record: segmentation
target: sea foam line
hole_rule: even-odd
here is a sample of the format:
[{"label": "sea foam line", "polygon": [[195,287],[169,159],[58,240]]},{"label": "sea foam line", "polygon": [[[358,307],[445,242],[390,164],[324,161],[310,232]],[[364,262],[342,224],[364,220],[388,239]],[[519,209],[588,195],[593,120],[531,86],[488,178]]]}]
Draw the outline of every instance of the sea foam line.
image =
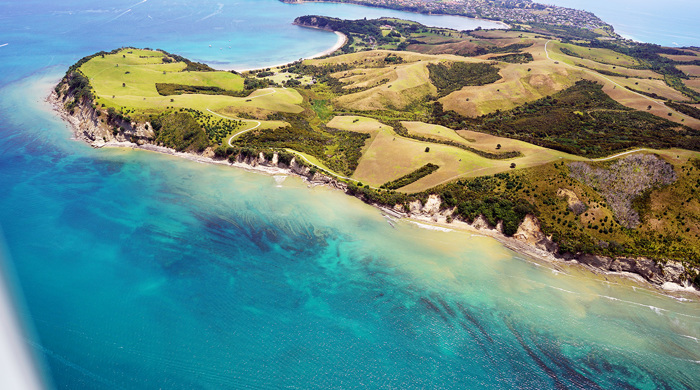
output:
[{"label": "sea foam line", "polygon": [[196,21],[196,22],[200,22],[217,15],[221,13],[224,7],[224,4],[219,3],[218,6],[219,7],[218,10]]},{"label": "sea foam line", "polygon": [[419,227],[424,229],[431,230],[446,232],[450,232],[454,231],[452,229],[436,226],[421,223],[414,221],[409,221],[413,224],[414,224]]},{"label": "sea foam line", "polygon": [[687,314],[680,313],[667,309],[661,308],[651,305],[635,302],[625,300],[609,296],[603,295],[599,295],[599,296],[607,299],[624,303],[643,307],[647,307],[652,310],[658,314],[660,314],[663,312],[671,313],[677,315],[690,318],[700,318],[700,317]]},{"label": "sea foam line", "polygon": [[144,3],[148,1],[147,0],[144,0],[140,1],[140,2],[133,5],[127,8],[132,8],[136,6]]}]

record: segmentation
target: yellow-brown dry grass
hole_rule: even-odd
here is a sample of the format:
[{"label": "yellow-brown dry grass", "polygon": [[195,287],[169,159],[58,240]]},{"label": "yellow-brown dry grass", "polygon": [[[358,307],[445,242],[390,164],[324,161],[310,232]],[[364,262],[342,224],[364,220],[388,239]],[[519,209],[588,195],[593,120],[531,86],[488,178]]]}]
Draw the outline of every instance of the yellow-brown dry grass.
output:
[{"label": "yellow-brown dry grass", "polygon": [[670,87],[662,80],[656,80],[628,78],[610,76],[606,76],[624,87],[629,87],[633,89],[649,93],[653,93],[672,100],[686,100],[687,98],[680,92]]},{"label": "yellow-brown dry grass", "polygon": [[349,64],[357,67],[370,66],[375,66],[380,63],[383,64],[383,59],[392,54],[402,57],[405,63],[409,63],[421,61],[457,60],[463,60],[468,61],[467,58],[457,56],[433,55],[429,55],[418,53],[400,51],[382,50],[374,50],[370,51],[365,51],[347,54],[321,59],[304,60],[304,64],[319,66],[327,64]]},{"label": "yellow-brown dry grass", "polygon": [[693,52],[688,52],[689,54],[687,55],[679,55],[659,54],[662,56],[670,59],[675,61],[684,62],[692,61],[696,60],[700,60],[700,56],[695,55],[691,54]]},{"label": "yellow-brown dry grass", "polygon": [[445,110],[453,110],[463,115],[472,117],[491,113],[497,110],[507,110],[552,94],[571,86],[582,77],[578,71],[555,64],[550,61],[537,60],[526,64],[504,64],[499,73],[503,78],[494,83],[482,86],[468,86],[445,97],[440,100]]},{"label": "yellow-brown dry grass", "polygon": [[[695,129],[700,129],[700,120],[688,116],[677,112],[666,106],[662,101],[638,94],[628,90],[620,85],[632,83],[630,86],[636,89],[645,90],[639,87],[646,84],[635,85],[633,80],[623,78],[615,77],[591,77],[591,78],[604,84],[603,90],[612,98],[625,106],[639,110],[648,112],[655,115]],[[661,95],[665,93],[680,99],[677,100],[685,100],[684,96],[673,89],[673,94],[665,88],[671,89],[665,85],[658,85],[659,89],[652,89],[648,91]],[[656,80],[643,80],[646,82],[652,82]],[[618,84],[614,84],[613,81]]]},{"label": "yellow-brown dry grass", "polygon": [[354,81],[361,83],[377,83],[377,77],[390,80],[367,90],[338,97],[333,102],[337,107],[362,111],[390,109],[395,108],[402,109],[413,102],[431,94],[435,94],[438,90],[430,83],[429,74],[426,62],[415,63],[398,65],[388,70],[384,69],[385,75],[370,75],[366,81],[362,79],[363,75],[356,75]]},{"label": "yellow-brown dry grass", "polygon": [[571,51],[577,55],[577,57],[566,56],[570,58],[581,59],[587,59],[597,63],[614,65],[622,67],[629,67],[639,65],[639,61],[634,58],[621,53],[616,52],[612,50],[603,48],[590,48],[554,41],[549,44],[549,50],[559,54],[566,55],[560,49],[565,48]]},{"label": "yellow-brown dry grass", "polygon": [[683,83],[690,88],[696,91],[696,92],[700,92],[700,78],[692,78],[688,80],[683,80]]},{"label": "yellow-brown dry grass", "polygon": [[483,30],[479,31],[475,31],[470,34],[475,37],[488,38],[499,39],[535,38],[537,34],[524,32],[515,31],[499,30]]},{"label": "yellow-brown dry grass", "polygon": [[[366,141],[358,166],[353,175],[354,179],[376,187],[412,172],[428,163],[438,164],[441,168],[432,174],[400,189],[405,192],[418,192],[460,177],[471,177],[498,173],[511,170],[510,164],[514,162],[518,168],[534,166],[562,159],[580,160],[582,158],[515,140],[471,132],[466,133],[473,141],[463,138],[452,130],[444,127],[417,122],[403,122],[409,132],[430,136],[441,135],[456,142],[460,140],[466,144],[479,149],[495,151],[495,146],[500,142],[503,151],[518,150],[524,155],[516,159],[500,160],[488,159],[468,151],[452,146],[415,140],[397,135],[392,128],[381,123],[374,119],[358,116],[336,116],[327,125],[332,128],[369,134],[371,138]],[[430,152],[424,152],[427,146]]]},{"label": "yellow-brown dry grass", "polygon": [[700,66],[696,65],[678,65],[677,68],[682,71],[686,74],[692,77],[700,77]]}]

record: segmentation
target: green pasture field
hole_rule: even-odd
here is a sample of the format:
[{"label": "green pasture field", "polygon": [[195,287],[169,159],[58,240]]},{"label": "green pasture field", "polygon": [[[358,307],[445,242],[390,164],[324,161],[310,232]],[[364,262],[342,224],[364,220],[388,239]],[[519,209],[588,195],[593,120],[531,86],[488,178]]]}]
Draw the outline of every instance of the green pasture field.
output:
[{"label": "green pasture field", "polygon": [[246,97],[236,97],[221,95],[189,94],[165,96],[159,95],[155,83],[170,83],[200,86],[211,86],[233,91],[243,91],[243,78],[239,75],[224,71],[205,72],[183,71],[186,66],[184,62],[163,63],[164,53],[156,51],[124,49],[115,54],[94,57],[80,67],[80,71],[89,79],[95,96],[95,102],[98,106],[106,108],[112,107],[131,112],[133,116],[155,114],[170,108],[190,108],[205,112],[209,109],[213,111],[256,109],[256,108],[279,112],[298,113],[303,110],[300,105],[303,100],[300,94],[293,89],[275,88],[256,90]]},{"label": "green pasture field", "polygon": [[553,50],[560,52],[562,48],[568,49],[580,57],[604,64],[608,64],[626,67],[632,67],[640,65],[638,60],[624,54],[615,52],[613,50],[601,48],[590,48],[564,43],[552,41],[549,46]]}]

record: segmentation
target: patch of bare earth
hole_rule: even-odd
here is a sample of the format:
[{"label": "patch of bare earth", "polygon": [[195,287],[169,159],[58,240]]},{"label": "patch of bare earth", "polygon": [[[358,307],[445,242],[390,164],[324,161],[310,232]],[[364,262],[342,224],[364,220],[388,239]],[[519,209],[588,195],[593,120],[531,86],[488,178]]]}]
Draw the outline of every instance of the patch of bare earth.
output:
[{"label": "patch of bare earth", "polygon": [[625,227],[632,228],[639,226],[640,222],[639,214],[632,208],[632,201],[645,191],[657,186],[667,185],[675,182],[677,177],[672,165],[653,155],[647,154],[636,154],[618,160],[606,168],[596,168],[582,162],[575,162],[568,164],[571,176],[596,190],[604,197],[619,223]]}]

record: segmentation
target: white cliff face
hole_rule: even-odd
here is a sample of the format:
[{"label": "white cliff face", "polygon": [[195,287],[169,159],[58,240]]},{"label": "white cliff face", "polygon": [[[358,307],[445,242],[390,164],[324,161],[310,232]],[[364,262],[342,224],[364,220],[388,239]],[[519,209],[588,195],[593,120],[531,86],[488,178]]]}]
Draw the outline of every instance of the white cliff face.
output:
[{"label": "white cliff face", "polygon": [[538,249],[550,252],[557,252],[558,246],[553,241],[542,232],[540,223],[534,215],[527,215],[521,223],[513,237],[518,240],[528,244]]},{"label": "white cliff face", "polygon": [[65,105],[72,97],[64,91],[63,97],[59,97],[57,93],[53,91],[49,99],[61,116],[73,126],[76,137],[86,142],[94,147],[102,147],[109,144],[133,142],[137,144],[141,145],[155,138],[155,136],[150,123],[133,123],[122,120],[118,120],[111,123],[107,123],[107,114],[93,107],[88,103],[79,104],[72,110],[72,114],[64,109]]},{"label": "white cliff face", "polygon": [[[400,217],[405,215],[426,221],[449,225],[454,222],[465,227],[483,231],[507,244],[517,242],[516,246],[524,250],[528,248],[555,255],[561,259],[572,260],[596,269],[607,271],[633,273],[654,284],[667,288],[693,290],[690,275],[700,273],[699,269],[686,270],[683,264],[676,262],[660,263],[648,258],[614,258],[603,256],[580,254],[559,254],[557,245],[542,232],[540,223],[534,215],[527,215],[512,238],[504,236],[501,221],[494,228],[483,216],[479,216],[471,223],[455,220],[454,215],[457,208],[452,208],[441,210],[442,200],[437,194],[428,195],[425,204],[418,200],[411,202],[407,205],[397,204],[391,209],[378,206],[384,210],[388,210]],[[176,152],[171,149],[157,146],[152,143],[155,136],[150,123],[131,123],[121,120],[108,124],[106,114],[95,108],[90,103],[77,105],[70,113],[66,109],[66,102],[73,98],[66,93],[65,85],[62,98],[54,91],[48,99],[62,118],[72,125],[76,137],[95,147],[112,146],[122,146],[137,147],[160,152],[180,155],[200,161],[254,168],[263,172],[293,174],[303,177],[313,185],[326,185],[347,192],[347,184],[334,178],[311,170],[308,166],[300,165],[294,157],[288,166],[279,162],[279,154],[275,152],[269,162],[262,153],[256,156],[243,157],[239,155],[234,163],[213,159],[214,153],[210,147],[200,155]],[[559,195],[567,197],[570,203],[580,202],[576,196],[562,191]]]},{"label": "white cliff face", "polygon": [[[437,194],[431,194],[424,204],[418,200],[408,203],[409,209],[408,211],[411,216],[418,216],[431,219],[431,221],[441,223],[448,223],[448,220],[451,220],[454,212],[454,209],[441,210],[442,200]],[[402,205],[395,205],[393,210],[400,211],[404,211]]]},{"label": "white cliff face", "polygon": [[[558,245],[542,231],[540,221],[533,215],[527,215],[512,238],[504,237],[501,221],[494,228],[483,216],[479,216],[470,224],[460,221],[453,222],[472,229],[480,230],[500,240],[512,248],[549,254],[552,259],[574,261],[596,269],[611,272],[620,272],[638,275],[650,283],[670,289],[676,289],[693,290],[689,274],[682,263],[674,262],[668,262],[661,264],[651,259],[643,258],[614,258],[603,256],[580,254],[568,254],[564,256],[558,253]],[[408,216],[422,220],[445,224],[449,224],[453,220],[454,208],[440,211],[441,201],[439,195],[430,195],[424,205],[418,200],[408,203]],[[403,205],[397,205],[392,209],[399,212],[405,211]]]}]

